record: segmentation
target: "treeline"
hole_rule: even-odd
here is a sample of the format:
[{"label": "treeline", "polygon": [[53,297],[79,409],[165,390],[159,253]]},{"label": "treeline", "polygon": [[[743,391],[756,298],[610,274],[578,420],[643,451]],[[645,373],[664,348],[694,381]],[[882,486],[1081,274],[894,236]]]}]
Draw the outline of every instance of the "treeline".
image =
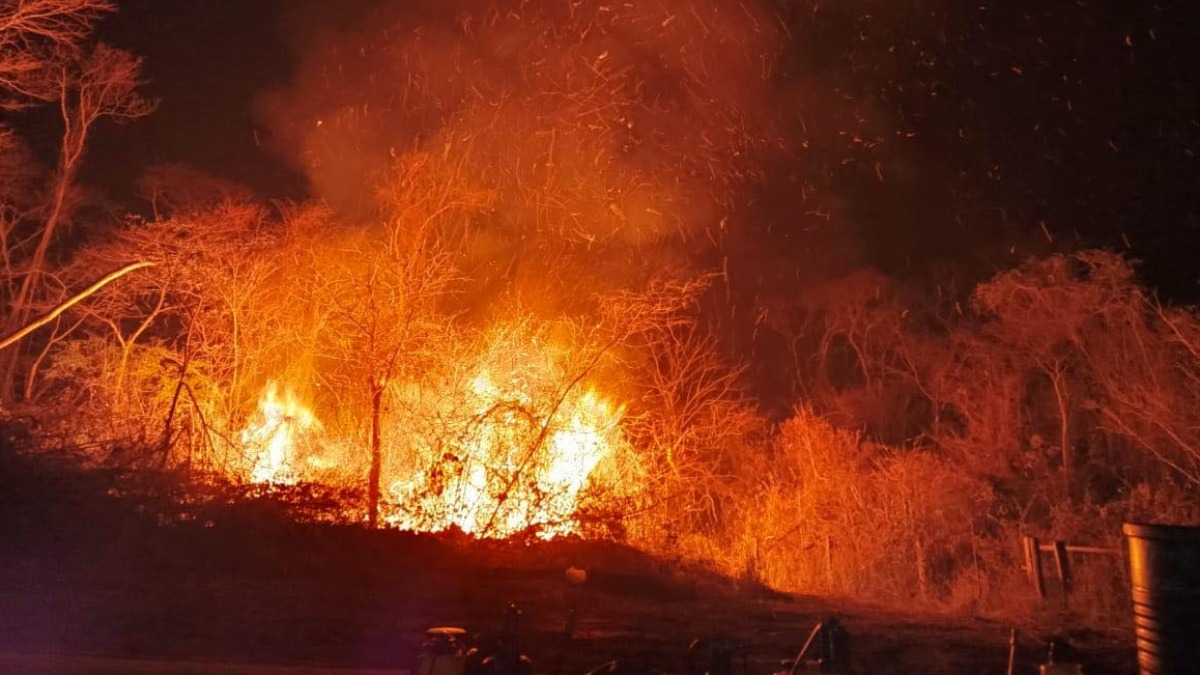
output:
[{"label": "treeline", "polygon": [[[794,369],[806,392],[801,407],[763,445],[757,462],[740,472],[718,535],[692,542],[732,573],[750,574],[776,587],[906,602],[914,600],[1008,612],[1030,610],[1035,595],[1024,578],[1021,536],[1121,549],[1120,525],[1124,520],[1195,524],[1200,516],[1200,316],[1193,307],[1165,307],[1137,283],[1131,262],[1114,253],[1086,251],[1034,259],[978,284],[965,299],[914,294],[899,283],[873,272],[859,272],[795,297],[789,316],[776,319],[775,328],[793,341]],[[1127,591],[1121,557],[1078,559],[1074,608],[1099,621],[1125,620]]]},{"label": "treeline", "polygon": [[198,481],[253,479],[266,453],[243,434],[271,383],[286,387],[315,414],[312,439],[296,435],[283,460],[290,479],[365,486],[367,501],[345,506],[372,527],[382,523],[381,509],[408,514],[405,523],[421,526],[427,496],[441,509],[444,489],[463,489],[466,475],[487,493],[483,499],[534,511],[561,498],[539,482],[557,454],[556,434],[583,434],[582,444],[606,444],[595,487],[626,486],[590,495],[591,515],[606,527],[650,497],[634,493],[653,464],[669,468],[655,477],[676,486],[686,481],[712,439],[736,434],[724,411],[750,419],[752,408],[729,393],[735,391],[735,373],[721,368],[713,343],[698,331],[689,309],[705,280],[656,280],[639,289],[588,293],[554,305],[554,313],[514,298],[475,317],[460,302],[467,281],[458,274],[455,231],[466,207],[449,195],[446,202],[429,202],[424,232],[411,226],[412,214],[367,225],[346,223],[318,205],[292,205],[276,213],[254,202],[221,200],[149,222],[133,219],[78,250],[58,273],[66,288],[80,287],[98,271],[136,260],[151,264],[103,288],[33,339],[19,362],[25,395],[13,409],[40,416],[45,444],[63,447],[97,447],[97,462],[186,471]]}]

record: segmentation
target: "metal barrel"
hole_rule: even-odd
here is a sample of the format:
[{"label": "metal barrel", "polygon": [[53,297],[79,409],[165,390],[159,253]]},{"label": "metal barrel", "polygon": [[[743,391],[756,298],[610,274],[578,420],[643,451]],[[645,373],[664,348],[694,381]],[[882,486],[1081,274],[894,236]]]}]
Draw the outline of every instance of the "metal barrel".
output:
[{"label": "metal barrel", "polygon": [[1200,527],[1192,527],[1126,523],[1123,528],[1128,545],[1131,582],[1139,667],[1142,675],[1200,675]]}]

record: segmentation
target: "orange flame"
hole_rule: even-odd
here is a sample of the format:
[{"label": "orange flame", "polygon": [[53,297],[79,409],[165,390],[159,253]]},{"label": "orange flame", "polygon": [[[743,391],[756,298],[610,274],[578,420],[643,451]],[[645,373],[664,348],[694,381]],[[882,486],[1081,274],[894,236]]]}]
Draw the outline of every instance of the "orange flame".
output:
[{"label": "orange flame", "polygon": [[290,389],[285,389],[281,397],[277,382],[269,381],[259,401],[257,415],[240,434],[239,440],[249,459],[249,481],[256,483],[288,485],[294,484],[302,478],[297,449],[301,438],[320,431],[321,425],[311,410],[302,404]]},{"label": "orange flame", "polygon": [[[384,522],[401,530],[435,532],[455,528],[478,537],[503,537],[529,530],[546,539],[579,531],[578,514],[584,493],[603,461],[620,462],[627,447],[621,425],[625,409],[570,378],[545,350],[512,345],[512,334],[489,345],[484,361],[462,384],[394,383],[388,386],[394,414],[384,427]],[[366,479],[365,452],[354,451],[363,443],[326,434],[316,416],[291,391],[270,382],[262,394],[257,415],[240,435],[241,447],[249,459],[246,480],[267,485],[288,485],[303,481],[347,480],[358,483]],[[604,481],[613,481],[612,472],[606,472]]]},{"label": "orange flame", "polygon": [[467,395],[469,415],[456,422],[449,436],[456,439],[447,453],[446,443],[438,444],[440,453],[426,449],[428,463],[423,469],[397,479],[390,488],[397,505],[388,522],[403,529],[440,531],[453,527],[481,537],[505,537],[531,528],[543,539],[578,531],[576,519],[581,494],[597,466],[624,443],[620,425],[623,411],[592,390],[566,391],[556,408],[551,408],[553,402],[535,401],[515,377],[504,387],[484,368],[471,382]]}]

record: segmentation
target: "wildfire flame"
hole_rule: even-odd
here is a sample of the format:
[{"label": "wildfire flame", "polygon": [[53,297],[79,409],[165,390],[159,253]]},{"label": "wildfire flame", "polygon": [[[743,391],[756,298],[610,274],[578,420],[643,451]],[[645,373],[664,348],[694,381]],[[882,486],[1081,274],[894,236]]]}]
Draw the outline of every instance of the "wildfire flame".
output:
[{"label": "wildfire flame", "polygon": [[[517,349],[506,343],[489,349],[487,365],[481,365],[457,387],[442,382],[422,397],[422,388],[410,382],[388,385],[395,412],[384,424],[384,523],[408,531],[436,532],[454,528],[475,536],[500,538],[528,530],[546,539],[579,531],[578,514],[584,494],[604,460],[618,461],[627,445],[621,426],[625,409],[592,389],[570,381],[553,357],[532,348]],[[363,481],[367,474],[364,443],[327,433],[312,410],[301,403],[291,390],[270,382],[260,398],[258,412],[240,435],[241,447],[250,460],[245,479],[268,486],[331,478],[317,469],[334,470],[351,481]],[[328,453],[338,453],[339,461],[330,461]]]},{"label": "wildfire flame", "polygon": [[281,397],[278,384],[272,381],[267,384],[259,401],[257,414],[240,434],[239,439],[242,446],[250,460],[249,479],[253,483],[288,485],[294,484],[302,478],[298,448],[301,439],[320,430],[321,426],[312,410],[302,404],[290,389],[285,389]]},{"label": "wildfire flame", "polygon": [[517,377],[502,381],[484,368],[471,382],[467,396],[470,415],[459,421],[453,450],[439,454],[429,452],[433,460],[426,469],[397,479],[390,488],[397,505],[388,522],[403,529],[438,531],[456,527],[467,533],[485,537],[503,537],[532,529],[543,539],[576,532],[580,496],[597,466],[624,442],[620,427],[623,411],[593,390],[566,391],[559,403],[535,400]]}]

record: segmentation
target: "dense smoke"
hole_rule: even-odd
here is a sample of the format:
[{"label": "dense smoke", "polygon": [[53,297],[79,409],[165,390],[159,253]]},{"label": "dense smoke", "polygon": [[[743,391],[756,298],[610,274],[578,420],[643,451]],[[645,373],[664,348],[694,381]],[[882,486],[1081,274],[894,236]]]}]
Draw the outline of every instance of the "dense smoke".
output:
[{"label": "dense smoke", "polygon": [[686,252],[719,248],[737,208],[775,160],[794,150],[790,121],[781,113],[776,68],[787,36],[777,17],[745,3],[674,0],[664,3],[526,3],[510,6],[457,2],[342,8],[299,31],[300,64],[293,85],[266,98],[261,107],[274,130],[277,146],[308,175],[313,192],[347,217],[364,216],[376,209],[376,185],[392,171],[399,157],[420,155],[450,179],[491,194],[490,209],[475,221],[462,264],[481,286],[527,282],[555,269],[583,269],[591,282],[635,283],[646,276],[693,265]]},{"label": "dense smoke", "polygon": [[[1031,2],[969,7],[945,0],[906,3],[671,0],[664,3],[484,3],[461,0],[445,3],[316,3],[295,14],[284,31],[294,44],[296,68],[290,84],[262,98],[259,108],[277,150],[308,177],[311,191],[349,217],[373,213],[377,185],[398,158],[426,152],[466,185],[495,198],[478,218],[460,264],[485,299],[506,288],[533,289],[548,279],[625,288],[655,273],[718,271],[721,307],[712,316],[733,317],[733,330],[762,337],[750,324],[788,305],[797,286],[824,282],[864,265],[936,288],[964,288],[1031,255],[1083,245],[1129,246],[1159,277],[1191,289],[1195,284],[1165,266],[1162,233],[1195,216],[1195,106],[1177,103],[1188,76],[1165,56],[1181,39],[1170,11],[1153,7],[1118,9],[1083,3],[1058,13]],[[773,360],[769,345],[736,345],[742,358]]]}]

